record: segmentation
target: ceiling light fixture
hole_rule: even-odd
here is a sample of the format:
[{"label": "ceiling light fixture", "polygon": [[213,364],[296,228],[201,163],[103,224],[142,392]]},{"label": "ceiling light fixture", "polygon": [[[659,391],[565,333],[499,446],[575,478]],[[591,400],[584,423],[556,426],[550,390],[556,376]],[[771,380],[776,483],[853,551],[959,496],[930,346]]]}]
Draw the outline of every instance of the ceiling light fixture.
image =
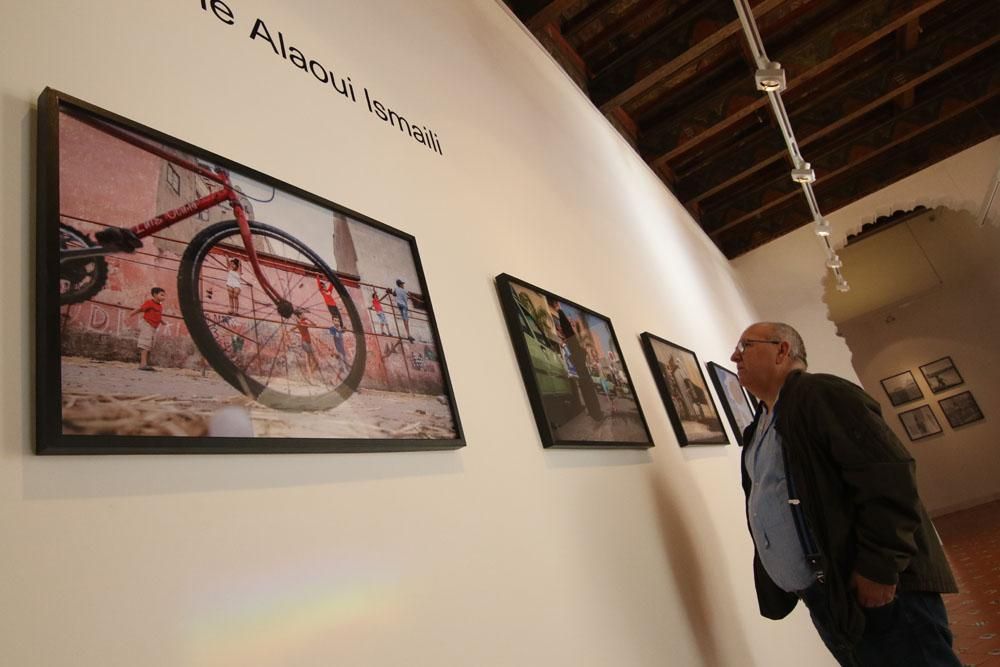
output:
[{"label": "ceiling light fixture", "polygon": [[770,60],[766,53],[749,0],[733,0],[750,52],[757,67],[754,78],[757,89],[766,92],[780,131],[784,139],[794,168],[790,171],[793,182],[800,184],[814,220],[814,231],[823,243],[827,258],[826,264],[836,277],[836,289],[844,293],[850,289],[841,272],[842,262],[834,252],[829,238],[832,232],[830,223],[822,215],[812,185],[816,180],[815,172],[802,156],[795,138],[781,95],[787,87],[786,73],[779,63]]},{"label": "ceiling light fixture", "polygon": [[810,163],[806,162],[799,162],[797,167],[791,170],[791,177],[794,182],[801,184],[810,184],[816,181],[816,173],[811,167]]},{"label": "ceiling light fixture", "polygon": [[756,70],[755,77],[755,81],[757,89],[764,92],[773,93],[779,93],[786,89],[786,74],[780,63],[769,61],[762,63],[762,67]]}]

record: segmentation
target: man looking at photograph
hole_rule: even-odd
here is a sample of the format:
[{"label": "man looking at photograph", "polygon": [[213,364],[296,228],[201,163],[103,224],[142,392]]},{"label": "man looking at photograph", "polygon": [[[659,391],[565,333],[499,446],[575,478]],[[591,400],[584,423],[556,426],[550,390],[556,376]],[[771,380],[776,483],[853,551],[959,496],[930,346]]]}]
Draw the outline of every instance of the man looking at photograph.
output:
[{"label": "man looking at photograph", "polygon": [[958,591],[936,533],[917,494],[914,461],[883,420],[877,403],[856,385],[831,375],[807,373],[806,351],[800,335],[787,324],[762,322],[745,329],[732,355],[742,384],[762,401],[756,418],[745,431],[742,470],[748,522],[755,548],[753,568],[760,613],[770,619],[787,617],[800,599],[805,603],[820,637],[841,665],[958,665],[941,593]]}]

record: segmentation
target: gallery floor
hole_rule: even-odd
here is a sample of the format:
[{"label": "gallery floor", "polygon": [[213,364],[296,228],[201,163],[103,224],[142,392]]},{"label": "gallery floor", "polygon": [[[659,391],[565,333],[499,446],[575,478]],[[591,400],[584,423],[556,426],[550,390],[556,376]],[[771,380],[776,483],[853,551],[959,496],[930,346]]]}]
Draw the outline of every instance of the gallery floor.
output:
[{"label": "gallery floor", "polygon": [[955,648],[963,665],[981,667],[1000,667],[1000,500],[937,518],[934,522],[944,543],[960,589],[960,594],[944,596],[955,641]]}]

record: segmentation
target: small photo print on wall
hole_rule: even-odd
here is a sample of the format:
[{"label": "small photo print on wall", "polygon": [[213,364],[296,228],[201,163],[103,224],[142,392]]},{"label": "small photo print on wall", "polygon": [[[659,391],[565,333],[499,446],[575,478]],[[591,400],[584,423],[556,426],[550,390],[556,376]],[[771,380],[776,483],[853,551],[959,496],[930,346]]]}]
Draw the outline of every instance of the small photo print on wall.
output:
[{"label": "small photo print on wall", "polygon": [[925,405],[899,413],[899,417],[910,440],[914,441],[943,432],[940,425],[929,405]]},{"label": "small photo print on wall", "polygon": [[505,319],[542,441],[544,447],[607,447],[646,448],[654,446],[619,345],[609,319],[593,311],[508,275],[502,274],[495,279]]},{"label": "small photo print on wall", "polygon": [[954,396],[939,400],[939,405],[950,425],[955,428],[984,419],[983,414],[970,391],[966,391]]},{"label": "small photo print on wall", "polygon": [[680,445],[699,444],[728,444],[728,440],[695,353],[691,350],[675,344],[645,331],[640,337],[645,354]]},{"label": "small photo print on wall", "polygon": [[754,409],[736,374],[711,360],[707,365],[709,373],[732,429],[738,445],[743,446],[743,431],[752,423],[754,416]]},{"label": "small photo print on wall", "polygon": [[923,394],[916,382],[914,377],[911,371],[905,371],[896,375],[881,380],[881,383],[893,406],[896,406],[922,398]]},{"label": "small photo print on wall", "polygon": [[964,380],[955,366],[950,356],[920,366],[920,370],[932,392],[936,394],[956,386],[963,384]]}]

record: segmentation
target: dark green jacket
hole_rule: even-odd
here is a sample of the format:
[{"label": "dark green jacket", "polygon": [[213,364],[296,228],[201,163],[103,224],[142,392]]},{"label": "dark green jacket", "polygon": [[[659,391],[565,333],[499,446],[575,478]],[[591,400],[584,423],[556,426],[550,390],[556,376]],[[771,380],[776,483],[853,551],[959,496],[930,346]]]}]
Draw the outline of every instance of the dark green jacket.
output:
[{"label": "dark green jacket", "polygon": [[[918,497],[913,459],[883,420],[878,403],[857,386],[836,376],[795,371],[787,377],[776,405],[775,425],[787,457],[787,473],[794,482],[807,522],[821,554],[820,564],[829,594],[832,616],[846,640],[856,643],[864,632],[864,615],[849,585],[851,571],[883,584],[897,584],[900,591],[957,592],[957,587],[936,533]],[[774,619],[784,618],[797,604],[797,596],[780,589],[767,575],[755,550],[753,566],[761,615]],[[751,484],[745,468],[746,447],[742,468],[744,492],[749,500]],[[760,412],[746,430],[743,442],[751,443]]]}]

